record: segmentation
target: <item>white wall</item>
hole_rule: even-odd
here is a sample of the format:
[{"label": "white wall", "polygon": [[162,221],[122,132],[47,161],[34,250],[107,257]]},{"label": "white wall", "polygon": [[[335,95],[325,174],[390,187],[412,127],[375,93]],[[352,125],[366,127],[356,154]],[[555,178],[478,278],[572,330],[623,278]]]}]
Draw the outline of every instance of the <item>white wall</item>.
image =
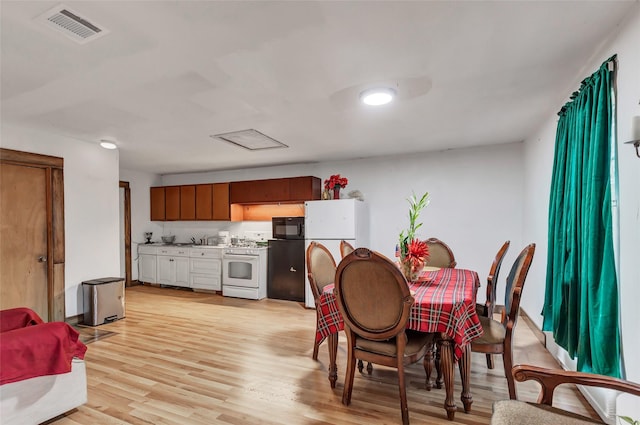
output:
[{"label": "white wall", "polygon": [[90,143],[52,134],[3,125],[1,131],[2,148],[12,149],[64,158],[65,263],[66,317],[71,317],[84,312],[81,282],[102,277],[120,276],[119,223],[118,150],[109,151],[102,148],[96,143]]},{"label": "white wall", "polygon": [[138,245],[145,242],[144,232],[153,232],[152,240],[160,240],[163,230],[163,222],[150,222],[150,187],[162,185],[160,176],[155,174],[121,169],[119,173],[119,179],[129,183],[130,191],[131,213],[131,234],[132,280],[138,280]]},{"label": "white wall", "polygon": [[[581,80],[597,70],[601,63],[614,54],[618,54],[617,99],[617,126],[619,168],[620,254],[620,275],[618,281],[620,296],[622,344],[627,379],[640,383],[640,365],[637,361],[640,350],[640,312],[636,305],[640,294],[640,273],[637,264],[640,253],[640,160],[633,151],[633,147],[623,143],[631,139],[631,117],[640,115],[640,11],[640,4],[636,4],[634,11],[629,14],[627,21],[604,50],[594,55],[594,60],[584,66],[585,71],[576,77],[574,87],[567,88],[566,98],[560,101],[555,110],[559,110],[572,91],[577,89]],[[548,202],[553,160],[557,116],[553,115],[537,134],[525,142],[524,157],[525,170],[524,223],[524,238],[538,242],[536,256],[528,277],[526,292],[521,304],[539,327],[542,323],[541,311],[544,299],[547,249]],[[640,408],[636,404],[633,411],[617,412],[640,419]],[[566,352],[557,354],[566,361]]]}]

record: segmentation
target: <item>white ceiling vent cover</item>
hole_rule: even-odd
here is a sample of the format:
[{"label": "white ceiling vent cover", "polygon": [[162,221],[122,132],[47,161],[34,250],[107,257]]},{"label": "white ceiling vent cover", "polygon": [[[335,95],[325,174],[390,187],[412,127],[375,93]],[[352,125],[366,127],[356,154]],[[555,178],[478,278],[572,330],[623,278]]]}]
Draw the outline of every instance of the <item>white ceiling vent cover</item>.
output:
[{"label": "white ceiling vent cover", "polygon": [[109,33],[109,31],[79,14],[66,6],[61,4],[37,17],[36,20],[40,21],[50,28],[52,28],[64,34],[69,38],[81,44],[85,44]]}]

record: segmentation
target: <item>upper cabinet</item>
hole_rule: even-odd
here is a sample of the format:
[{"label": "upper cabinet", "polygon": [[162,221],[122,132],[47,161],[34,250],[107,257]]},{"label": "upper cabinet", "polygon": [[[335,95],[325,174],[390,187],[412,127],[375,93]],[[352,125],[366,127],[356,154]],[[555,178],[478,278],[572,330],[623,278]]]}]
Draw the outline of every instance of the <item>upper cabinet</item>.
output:
[{"label": "upper cabinet", "polygon": [[151,221],[164,221],[166,216],[165,213],[165,187],[150,187],[150,217]]},{"label": "upper cabinet", "polygon": [[223,183],[201,184],[175,186],[151,187],[151,220],[157,221],[190,220],[221,220],[228,221],[251,220],[265,220],[270,219],[271,210],[265,212],[251,207],[261,204],[300,204],[308,200],[318,200],[321,196],[321,181],[318,177],[304,176],[305,177],[284,178]]},{"label": "upper cabinet", "polygon": [[180,186],[169,186],[164,188],[165,190],[165,220],[170,221],[176,220],[180,220]]},{"label": "upper cabinet", "polygon": [[213,214],[213,184],[201,184],[195,186],[195,220],[212,220]]},{"label": "upper cabinet", "polygon": [[150,191],[151,197],[151,221],[169,221],[180,220],[184,221],[201,220],[230,220],[229,187],[229,183],[216,183],[214,184],[205,184],[176,186],[152,187]]},{"label": "upper cabinet", "polygon": [[229,189],[230,183],[213,183],[213,205],[212,216],[213,220],[230,220],[230,210]]},{"label": "upper cabinet", "polygon": [[289,178],[289,200],[296,202],[303,202],[309,200],[317,200],[321,199],[321,194],[322,190],[321,183],[321,179],[316,177],[306,176],[305,177]]},{"label": "upper cabinet", "polygon": [[180,220],[196,220],[196,185],[184,185],[180,187]]},{"label": "upper cabinet", "polygon": [[319,178],[310,176],[300,177],[258,180],[235,182],[230,183],[230,204],[286,203],[295,203],[320,199],[321,193],[321,183]]}]

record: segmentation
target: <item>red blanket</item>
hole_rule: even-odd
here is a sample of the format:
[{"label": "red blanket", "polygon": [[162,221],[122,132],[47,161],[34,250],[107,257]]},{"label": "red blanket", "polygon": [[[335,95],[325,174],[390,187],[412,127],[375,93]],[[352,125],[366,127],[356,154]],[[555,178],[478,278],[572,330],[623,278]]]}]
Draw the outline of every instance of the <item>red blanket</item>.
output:
[{"label": "red blanket", "polygon": [[71,360],[75,357],[83,359],[87,348],[79,339],[79,333],[65,322],[51,322],[29,326],[0,333],[0,385],[40,376],[67,373],[71,371]]},{"label": "red blanket", "polygon": [[40,324],[45,322],[32,310],[24,307],[22,308],[14,308],[0,311],[0,332],[3,332],[28,326]]}]

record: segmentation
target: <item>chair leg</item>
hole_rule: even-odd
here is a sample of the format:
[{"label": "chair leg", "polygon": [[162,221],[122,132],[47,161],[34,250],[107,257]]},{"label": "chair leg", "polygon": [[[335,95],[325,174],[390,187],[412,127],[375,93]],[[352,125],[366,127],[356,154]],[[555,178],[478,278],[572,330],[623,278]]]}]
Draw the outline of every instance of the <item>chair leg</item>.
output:
[{"label": "chair leg", "polygon": [[314,345],[312,357],[313,360],[317,360],[318,357],[319,345],[314,339]]},{"label": "chair leg", "polygon": [[403,425],[409,425],[409,418],[406,391],[405,381],[404,366],[401,359],[398,363],[398,377],[399,389],[401,405],[402,421]]},{"label": "chair leg", "polygon": [[[363,361],[360,359],[358,359],[358,364],[357,362],[359,374],[360,373],[363,374],[364,365]],[[367,363],[367,367],[366,369],[368,374],[371,375],[373,370],[373,367],[371,362],[369,362]]]},{"label": "chair leg", "polygon": [[514,378],[512,372],[513,362],[512,351],[512,347],[509,339],[505,339],[505,345],[503,355],[503,359],[505,375],[507,380],[510,399],[517,400],[517,395]]},{"label": "chair leg", "polygon": [[348,354],[347,367],[345,379],[342,402],[345,405],[349,405],[350,403],[352,393],[356,364],[356,360],[353,346],[352,348],[350,345],[348,349]]},{"label": "chair leg", "polygon": [[493,358],[491,354],[486,354],[487,368],[490,369],[494,369],[494,365]]}]

